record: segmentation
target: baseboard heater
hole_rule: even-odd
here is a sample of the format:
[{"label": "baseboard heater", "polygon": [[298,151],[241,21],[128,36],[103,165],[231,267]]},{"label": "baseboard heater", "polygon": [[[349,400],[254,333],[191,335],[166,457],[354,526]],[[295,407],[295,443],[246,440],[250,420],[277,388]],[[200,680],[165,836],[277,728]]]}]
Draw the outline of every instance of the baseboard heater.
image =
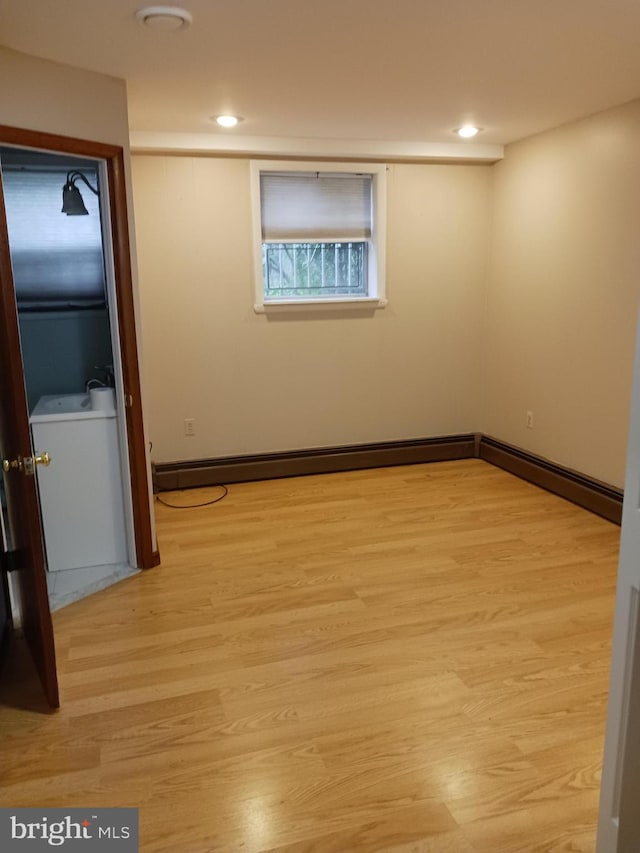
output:
[{"label": "baseboard heater", "polygon": [[480,458],[616,523],[621,524],[623,494],[622,490],[483,434],[465,434],[421,439],[262,454],[154,464],[153,469],[154,492],[242,482],[400,465]]},{"label": "baseboard heater", "polygon": [[313,474],[328,473],[388,466],[472,458],[476,455],[476,434],[461,435],[360,445],[353,445],[275,453],[160,464],[155,465],[154,485],[161,490],[168,490]]},{"label": "baseboard heater", "polygon": [[620,525],[622,517],[623,491],[586,475],[488,436],[480,435],[478,443],[478,457],[589,510]]}]

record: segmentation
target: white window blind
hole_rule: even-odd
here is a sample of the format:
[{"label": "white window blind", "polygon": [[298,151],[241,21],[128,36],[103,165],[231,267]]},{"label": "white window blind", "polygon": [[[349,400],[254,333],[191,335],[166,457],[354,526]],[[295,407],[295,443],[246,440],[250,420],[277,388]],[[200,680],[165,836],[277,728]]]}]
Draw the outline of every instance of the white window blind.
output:
[{"label": "white window blind", "polygon": [[[69,308],[101,306],[105,304],[105,278],[99,204],[99,198],[80,182],[79,186],[89,216],[68,216],[62,213],[62,192],[67,170],[30,170],[7,167],[2,174],[11,257],[18,305],[22,308]],[[83,172],[94,187],[97,187],[97,174],[83,168]]]},{"label": "white window blind", "polygon": [[328,173],[282,173],[271,172],[260,175],[260,187],[262,238],[268,242],[329,242],[367,240],[371,237],[372,207],[372,179],[370,174]]}]

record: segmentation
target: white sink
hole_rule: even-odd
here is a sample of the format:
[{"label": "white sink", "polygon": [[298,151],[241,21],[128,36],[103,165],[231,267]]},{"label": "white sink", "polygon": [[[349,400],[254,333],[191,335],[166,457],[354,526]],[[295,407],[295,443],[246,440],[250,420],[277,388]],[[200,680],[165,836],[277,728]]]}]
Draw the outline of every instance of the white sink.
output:
[{"label": "white sink", "polygon": [[89,393],[77,393],[76,394],[48,395],[41,397],[31,413],[30,423],[35,423],[47,420],[70,420],[90,418],[102,418],[116,415],[114,411],[104,411],[92,409]]},{"label": "white sink", "polygon": [[90,399],[88,394],[68,394],[64,395],[53,395],[42,397],[37,405],[42,407],[42,413],[49,412],[69,413],[74,412],[81,412],[90,408]]}]

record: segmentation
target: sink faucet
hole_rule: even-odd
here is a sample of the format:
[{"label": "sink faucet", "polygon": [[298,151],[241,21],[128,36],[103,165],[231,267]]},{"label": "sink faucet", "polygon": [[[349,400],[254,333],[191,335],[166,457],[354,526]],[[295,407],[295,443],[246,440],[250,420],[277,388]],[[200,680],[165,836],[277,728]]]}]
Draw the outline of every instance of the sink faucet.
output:
[{"label": "sink faucet", "polygon": [[108,387],[115,388],[115,377],[113,367],[113,365],[103,365],[101,366],[94,366],[94,370],[104,373],[104,380],[92,379],[87,382],[87,390],[89,390],[89,383],[95,383],[100,387]]},{"label": "sink faucet", "polygon": [[86,383],[85,387],[87,392],[94,387],[105,387],[105,383],[97,378],[90,378]]}]

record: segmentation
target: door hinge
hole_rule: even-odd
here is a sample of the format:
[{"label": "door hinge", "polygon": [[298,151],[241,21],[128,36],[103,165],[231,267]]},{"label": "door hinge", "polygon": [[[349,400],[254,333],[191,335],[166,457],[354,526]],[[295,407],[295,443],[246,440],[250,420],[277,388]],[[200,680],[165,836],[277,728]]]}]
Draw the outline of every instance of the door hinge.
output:
[{"label": "door hinge", "polygon": [[19,570],[18,551],[7,551],[0,553],[0,571],[1,571],[7,574],[11,572]]}]

